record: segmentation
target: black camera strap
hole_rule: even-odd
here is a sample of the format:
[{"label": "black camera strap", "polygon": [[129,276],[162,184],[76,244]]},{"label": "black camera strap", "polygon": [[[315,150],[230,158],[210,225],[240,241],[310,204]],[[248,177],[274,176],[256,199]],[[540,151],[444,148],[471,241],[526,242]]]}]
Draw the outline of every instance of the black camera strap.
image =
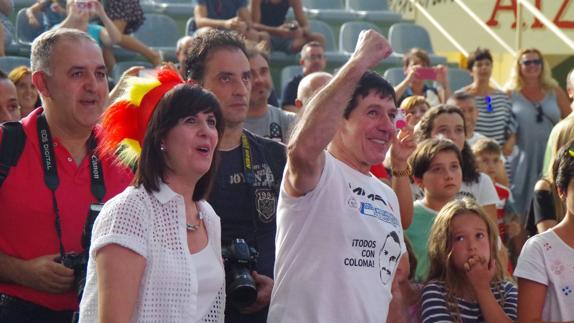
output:
[{"label": "black camera strap", "polygon": [[[61,218],[55,192],[59,185],[59,178],[57,173],[56,162],[52,139],[46,119],[45,114],[42,113],[37,119],[37,123],[40,153],[41,157],[44,174],[44,181],[46,185],[52,192],[52,202],[55,215],[55,228],[59,243],[60,255],[64,257],[65,251],[62,239]],[[100,160],[96,155],[95,150],[97,144],[93,132],[88,140],[88,148],[91,153],[89,166],[89,170],[91,179],[91,192],[100,204],[105,196],[105,186],[103,178],[103,171]]]}]

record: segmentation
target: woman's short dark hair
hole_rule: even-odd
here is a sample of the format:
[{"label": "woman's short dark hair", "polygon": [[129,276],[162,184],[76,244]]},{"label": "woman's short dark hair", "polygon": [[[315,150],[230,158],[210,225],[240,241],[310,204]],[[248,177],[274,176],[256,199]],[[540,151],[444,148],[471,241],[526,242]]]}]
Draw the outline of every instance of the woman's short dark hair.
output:
[{"label": "woman's short dark hair", "polygon": [[[441,104],[430,109],[425,113],[419,122],[417,129],[415,131],[415,135],[417,142],[421,142],[432,137],[432,132],[434,124],[434,120],[440,115],[445,114],[458,114],[463,121],[464,129],[466,135],[466,125],[463,113],[458,107],[446,104]],[[465,139],[464,147],[461,151],[462,159],[462,168],[463,182],[467,183],[478,182],[480,177],[473,152]]]},{"label": "woman's short dark hair", "polygon": [[473,67],[476,62],[482,60],[486,59],[489,60],[492,64],[493,60],[492,55],[488,49],[478,47],[474,52],[469,55],[467,62],[467,70],[471,71]]},{"label": "woman's short dark hair", "polygon": [[557,154],[553,165],[554,181],[558,192],[562,192],[566,193],[570,182],[574,177],[574,140],[571,140],[559,150]]},{"label": "woman's short dark hair", "polygon": [[143,185],[147,192],[159,191],[160,180],[164,180],[169,167],[166,162],[164,154],[160,148],[162,143],[169,131],[175,127],[181,119],[195,115],[201,112],[214,114],[216,121],[216,127],[218,134],[218,144],[215,148],[214,156],[209,170],[200,178],[195,187],[193,201],[204,199],[210,190],[218,162],[217,148],[222,137],[224,129],[224,123],[219,102],[212,93],[196,85],[187,83],[176,86],[166,93],[159,102],[149,122],[144,138],[143,145],[134,180],[136,186]]}]

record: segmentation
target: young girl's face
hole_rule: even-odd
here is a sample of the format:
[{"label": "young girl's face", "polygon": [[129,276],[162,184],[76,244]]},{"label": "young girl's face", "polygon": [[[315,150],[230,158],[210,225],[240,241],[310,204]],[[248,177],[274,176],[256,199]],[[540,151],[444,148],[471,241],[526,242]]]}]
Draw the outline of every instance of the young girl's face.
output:
[{"label": "young girl's face", "polygon": [[420,104],[415,106],[410,109],[409,110],[407,114],[407,120],[410,126],[415,127],[422,117],[427,110],[427,106],[424,104]]},{"label": "young girl's face", "polygon": [[479,216],[470,212],[457,215],[451,221],[451,239],[453,262],[454,266],[459,270],[464,271],[465,269],[464,264],[472,257],[483,260],[488,263],[490,260],[490,246],[487,225]]},{"label": "young girl's face", "polygon": [[426,197],[442,200],[449,200],[453,199],[460,189],[462,180],[462,169],[456,153],[451,150],[446,150],[440,152],[433,158],[427,171],[423,175],[423,179],[417,184],[420,184],[425,192]]},{"label": "young girl's face", "polygon": [[440,135],[442,135],[447,138],[454,142],[457,147],[462,151],[466,139],[465,136],[464,119],[457,113],[443,113],[435,117],[432,126],[431,136],[435,138]]}]

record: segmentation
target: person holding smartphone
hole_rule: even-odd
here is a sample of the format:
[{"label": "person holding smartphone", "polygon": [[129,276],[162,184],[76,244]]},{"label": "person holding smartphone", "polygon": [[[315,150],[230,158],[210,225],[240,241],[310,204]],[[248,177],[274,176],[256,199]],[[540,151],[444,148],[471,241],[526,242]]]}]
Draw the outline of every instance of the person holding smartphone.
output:
[{"label": "person holding smartphone", "polygon": [[[102,4],[98,1],[92,0],[66,0],[66,7],[67,15],[62,23],[55,26],[54,29],[61,28],[70,28],[80,30],[85,32],[96,41],[101,48],[110,48],[121,41],[122,35],[107,15]],[[102,22],[103,26],[90,22],[93,17],[99,18]],[[107,66],[109,72],[113,67],[108,61]]]},{"label": "person holding smartphone", "polygon": [[[442,65],[432,66],[427,52],[419,48],[414,48],[403,56],[403,67],[405,75],[405,79],[400,83],[394,87],[398,100],[399,105],[405,98],[416,95],[425,97],[430,106],[434,106],[446,102],[449,96],[449,86],[447,72],[447,67]],[[438,88],[428,84],[426,81],[436,81],[440,87]]]}]

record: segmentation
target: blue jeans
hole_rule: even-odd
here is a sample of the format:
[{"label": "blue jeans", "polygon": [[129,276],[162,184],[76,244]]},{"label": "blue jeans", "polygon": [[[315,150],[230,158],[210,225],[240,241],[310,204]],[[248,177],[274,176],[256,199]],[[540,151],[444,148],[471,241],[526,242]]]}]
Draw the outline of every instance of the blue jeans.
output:
[{"label": "blue jeans", "polygon": [[72,311],[55,311],[45,307],[4,294],[0,294],[0,323],[12,323],[16,322],[21,323],[72,323],[74,312]]}]

